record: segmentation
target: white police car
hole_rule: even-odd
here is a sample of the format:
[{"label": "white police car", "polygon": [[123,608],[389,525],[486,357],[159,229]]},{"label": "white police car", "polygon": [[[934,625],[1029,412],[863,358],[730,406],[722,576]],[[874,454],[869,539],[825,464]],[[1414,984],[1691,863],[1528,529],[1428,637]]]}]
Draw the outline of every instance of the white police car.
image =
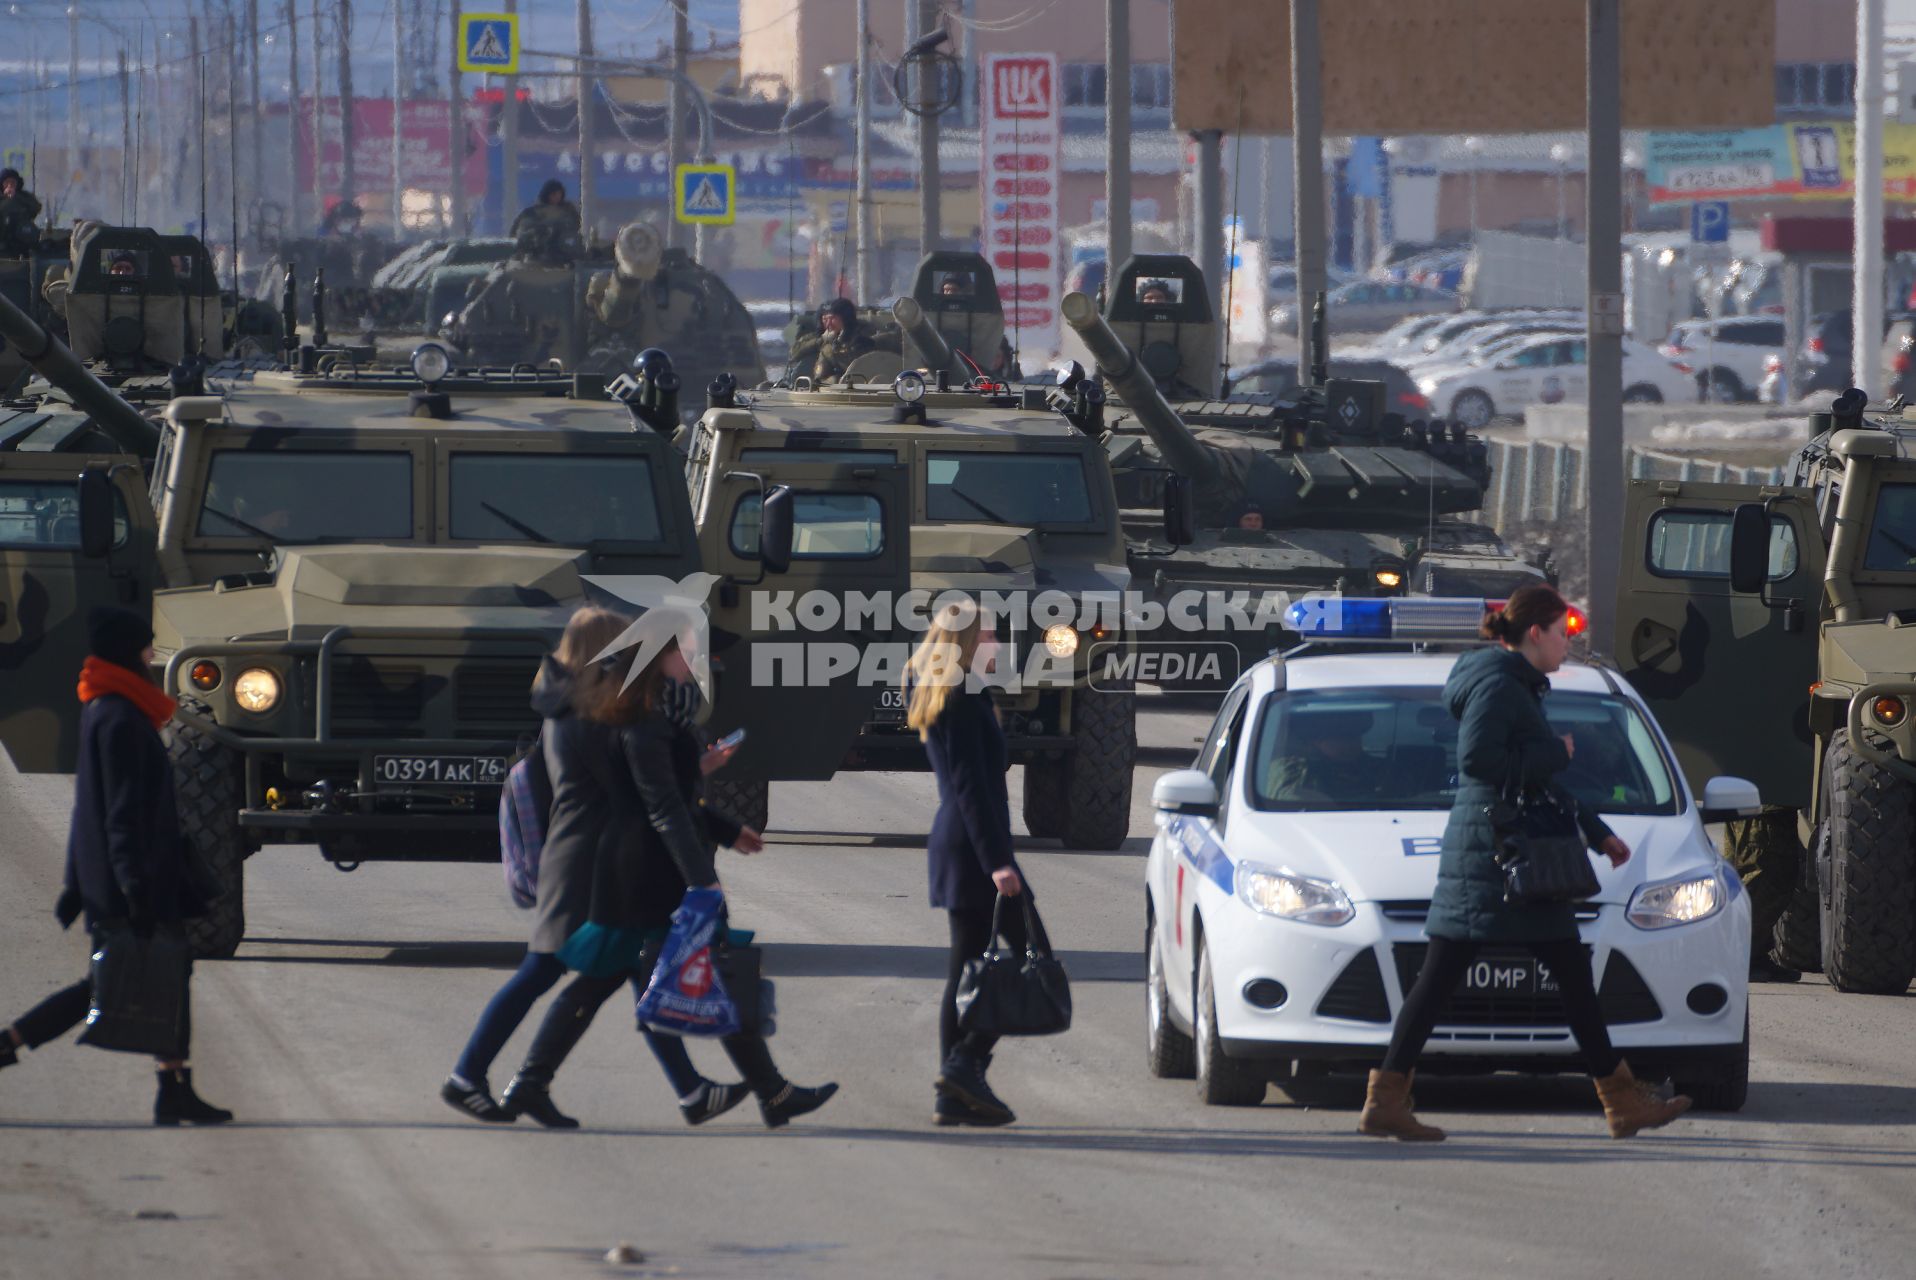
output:
[{"label": "white police car", "polygon": [[[1427,945],[1424,929],[1455,784],[1456,724],[1442,701],[1442,685],[1486,606],[1482,600],[1348,600],[1315,618],[1293,613],[1294,630],[1327,641],[1392,642],[1376,651],[1302,652],[1256,664],[1229,691],[1192,768],[1163,775],[1154,791],[1158,828],[1147,862],[1148,1051],[1154,1075],[1195,1078],[1206,1104],[1256,1105],[1271,1079],[1377,1064]],[[1704,1108],[1737,1110],[1747,1091],[1750,910],[1740,882],[1707,838],[1703,823],[1757,807],[1756,787],[1738,778],[1711,779],[1701,803],[1689,792],[1669,744],[1638,695],[1609,668],[1572,662],[1556,673],[1544,708],[1554,728],[1575,736],[1574,761],[1559,780],[1599,812],[1633,852],[1621,869],[1593,859],[1602,890],[1577,910],[1613,1041],[1642,1078],[1671,1077]],[[1582,1070],[1553,982],[1526,949],[1486,946],[1438,1020],[1421,1071]],[[1451,651],[1414,651],[1404,640],[1443,640]]]}]

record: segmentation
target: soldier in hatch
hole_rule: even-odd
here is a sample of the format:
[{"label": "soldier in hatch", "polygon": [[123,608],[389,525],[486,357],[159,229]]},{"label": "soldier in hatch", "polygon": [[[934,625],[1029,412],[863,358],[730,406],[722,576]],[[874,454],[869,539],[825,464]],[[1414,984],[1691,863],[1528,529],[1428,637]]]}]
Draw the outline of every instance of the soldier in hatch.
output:
[{"label": "soldier in hatch", "polygon": [[854,304],[848,299],[840,297],[828,300],[819,310],[819,332],[801,338],[794,344],[790,368],[794,373],[810,375],[816,382],[841,377],[855,359],[878,348],[871,335],[859,320]]},{"label": "soldier in hatch", "polygon": [[23,258],[30,256],[39,239],[39,230],[35,220],[39,216],[42,206],[36,197],[28,190],[20,173],[12,168],[0,169],[0,257]]},{"label": "soldier in hatch", "polygon": [[1362,739],[1374,721],[1371,713],[1360,711],[1308,711],[1295,714],[1294,739],[1301,747],[1300,753],[1276,757],[1267,767],[1263,790],[1265,795],[1276,800],[1323,802],[1341,802],[1371,798],[1379,793],[1378,763],[1363,752]]},{"label": "soldier in hatch", "polygon": [[520,256],[562,265],[578,258],[582,247],[582,223],[578,208],[567,197],[563,182],[551,178],[542,187],[536,202],[519,213],[508,232],[516,242]]}]

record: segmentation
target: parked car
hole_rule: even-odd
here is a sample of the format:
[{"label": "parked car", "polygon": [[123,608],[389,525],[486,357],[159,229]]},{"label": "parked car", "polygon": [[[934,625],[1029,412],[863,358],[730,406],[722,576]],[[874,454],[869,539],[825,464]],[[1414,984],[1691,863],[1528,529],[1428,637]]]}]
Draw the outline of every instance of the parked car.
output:
[{"label": "parked car", "polygon": [[1781,318],[1737,317],[1728,319],[1683,321],[1675,325],[1658,351],[1696,379],[1700,399],[1728,403],[1755,399],[1769,358],[1782,354],[1785,327]]},{"label": "parked car", "polygon": [[1443,313],[1408,317],[1392,326],[1367,345],[1366,350],[1374,357],[1384,359],[1407,357],[1420,350],[1423,334],[1452,317]]},{"label": "parked car", "polygon": [[[1499,415],[1520,414],[1532,404],[1584,403],[1588,395],[1586,339],[1582,336],[1542,335],[1523,340],[1491,360],[1474,366],[1440,368],[1421,374],[1417,384],[1437,413],[1464,423],[1470,430],[1481,430]],[[1623,340],[1623,398],[1626,403],[1693,402],[1697,396],[1694,380],[1648,345],[1627,338]]]},{"label": "parked car", "polygon": [[[1363,332],[1384,329],[1410,315],[1451,313],[1459,305],[1455,296],[1412,284],[1371,281],[1359,281],[1330,290],[1328,295],[1329,325],[1332,332]],[[1277,304],[1270,312],[1271,326],[1277,333],[1298,333],[1298,316],[1295,300]]]},{"label": "parked car", "polygon": [[[1790,355],[1789,397],[1798,400],[1823,392],[1840,393],[1853,385],[1854,344],[1852,312],[1849,307],[1815,314],[1806,328],[1802,347]],[[1892,311],[1885,312],[1885,332],[1899,320],[1916,318],[1916,311]]]},{"label": "parked car", "polygon": [[1539,320],[1503,321],[1466,329],[1433,351],[1419,356],[1407,363],[1413,372],[1442,365],[1469,365],[1477,363],[1494,348],[1503,347],[1515,339],[1544,334],[1580,335],[1586,330],[1583,321],[1579,320]]},{"label": "parked car", "polygon": [[1468,311],[1446,318],[1423,333],[1412,359],[1418,359],[1433,353],[1465,332],[1529,321],[1573,322],[1578,328],[1584,325],[1584,314],[1581,310],[1506,308],[1507,309]]},{"label": "parked car", "polygon": [[[1406,419],[1425,418],[1431,414],[1431,405],[1408,372],[1399,366],[1384,360],[1332,358],[1328,372],[1332,378],[1382,381],[1386,387],[1386,411],[1397,413]],[[1300,384],[1295,358],[1279,357],[1263,360],[1232,373],[1227,391],[1231,395],[1286,395]]]}]

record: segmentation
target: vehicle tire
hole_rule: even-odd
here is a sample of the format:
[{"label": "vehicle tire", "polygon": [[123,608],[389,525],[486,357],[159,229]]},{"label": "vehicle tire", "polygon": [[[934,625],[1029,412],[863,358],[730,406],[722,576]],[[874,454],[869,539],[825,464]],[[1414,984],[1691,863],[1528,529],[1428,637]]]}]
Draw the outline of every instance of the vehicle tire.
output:
[{"label": "vehicle tire", "polygon": [[1177,1028],[1170,1017],[1164,965],[1157,938],[1154,914],[1148,913],[1146,934],[1147,972],[1146,1022],[1148,1067],[1153,1077],[1171,1079],[1191,1079],[1195,1073],[1194,1044],[1192,1038]]},{"label": "vehicle tire", "polygon": [[1066,768],[1063,761],[1033,761],[1025,765],[1022,792],[1022,816],[1029,835],[1035,838],[1052,838],[1060,835],[1065,801]]},{"label": "vehicle tire", "polygon": [[1622,402],[1626,404],[1651,404],[1663,402],[1663,397],[1659,389],[1649,384],[1637,384],[1625,389],[1622,395]]},{"label": "vehicle tire", "polygon": [[1832,986],[1845,993],[1902,994],[1916,976],[1916,802],[1916,788],[1851,749],[1846,729],[1834,733],[1826,755],[1828,881],[1823,896],[1823,968]]},{"label": "vehicle tire", "polygon": [[1817,885],[1817,868],[1826,839],[1827,823],[1819,824],[1798,885],[1772,933],[1771,958],[1784,967],[1807,972],[1819,972],[1822,966],[1820,903]]},{"label": "vehicle tire", "polygon": [[1691,1097],[1697,1111],[1734,1112],[1743,1109],[1748,1097],[1750,1034],[1747,1008],[1739,1056],[1727,1067],[1713,1063],[1710,1072],[1697,1079],[1687,1081],[1680,1069],[1674,1076],[1675,1092]]},{"label": "vehicle tire", "polygon": [[1737,375],[1731,370],[1721,367],[1697,375],[1698,395],[1700,401],[1708,403],[1736,403],[1750,398]]},{"label": "vehicle tire", "polygon": [[174,769],[179,815],[188,855],[196,859],[207,885],[215,891],[205,915],[185,922],[186,935],[196,957],[227,958],[235,953],[245,932],[244,897],[244,862],[249,850],[239,822],[245,763],[238,752],[223,746],[190,724],[174,723],[168,751]]},{"label": "vehicle tire", "polygon": [[1195,1004],[1194,1069],[1199,1098],[1206,1105],[1247,1107],[1261,1104],[1266,1094],[1268,1081],[1256,1064],[1231,1058],[1224,1053],[1217,1028],[1215,994],[1208,949],[1200,938],[1198,954],[1198,979]]},{"label": "vehicle tire", "polygon": [[1461,421],[1469,431],[1480,431],[1488,427],[1495,417],[1495,407],[1489,395],[1479,390],[1472,389],[1461,392],[1453,399],[1449,415],[1453,420]]},{"label": "vehicle tire", "polygon": [[763,834],[766,830],[769,816],[769,780],[722,780],[707,780],[707,796],[711,806]]},{"label": "vehicle tire", "polygon": [[1068,849],[1117,850],[1129,834],[1132,785],[1136,756],[1135,691],[1079,689],[1074,693],[1072,715],[1074,749],[1063,765],[1063,805],[1057,832]]}]

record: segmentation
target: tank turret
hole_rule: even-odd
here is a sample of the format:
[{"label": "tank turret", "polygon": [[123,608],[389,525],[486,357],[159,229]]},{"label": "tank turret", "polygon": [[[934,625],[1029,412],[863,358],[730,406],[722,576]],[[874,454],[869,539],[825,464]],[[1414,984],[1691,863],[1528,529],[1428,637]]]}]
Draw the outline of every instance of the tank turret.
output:
[{"label": "tank turret", "polygon": [[0,335],[53,386],[67,393],[75,405],[93,417],[98,426],[125,451],[136,456],[151,457],[158,446],[158,429],[82,364],[67,347],[10,300],[0,294]]},{"label": "tank turret", "polygon": [[961,378],[969,378],[969,372],[955,367],[956,359],[944,338],[926,317],[923,307],[912,297],[900,297],[892,304],[892,315],[926,360],[926,367],[933,372],[957,373]]}]

